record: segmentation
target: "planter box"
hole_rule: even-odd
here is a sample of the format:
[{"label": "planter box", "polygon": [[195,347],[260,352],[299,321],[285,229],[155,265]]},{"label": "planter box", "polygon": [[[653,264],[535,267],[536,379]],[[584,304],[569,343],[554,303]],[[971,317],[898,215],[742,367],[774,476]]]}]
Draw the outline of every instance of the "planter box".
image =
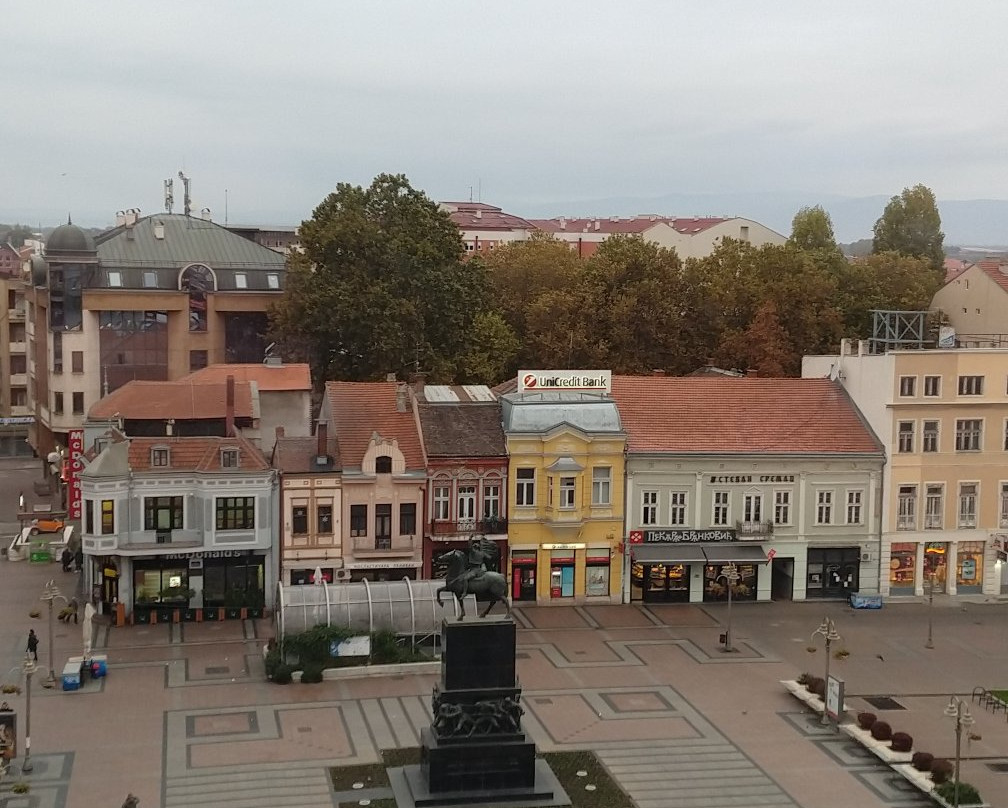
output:
[{"label": "planter box", "polygon": [[880,741],[873,738],[870,731],[862,729],[855,724],[846,724],[841,726],[841,730],[847,734],[886,763],[892,766],[899,764],[909,764],[912,758],[913,752],[897,752],[890,749],[890,740]]},{"label": "planter box", "polygon": [[186,609],[182,610],[182,620],[188,622],[193,622],[197,620],[197,609],[191,608]]},{"label": "planter box", "polygon": [[[932,792],[930,796],[934,801],[945,808],[954,808],[953,803],[946,801],[936,793]],[[989,804],[985,802],[977,803],[967,803],[960,801],[959,808],[990,808]]]},{"label": "planter box", "polygon": [[225,611],[227,619],[240,619],[242,610],[240,607],[227,607]]},{"label": "planter box", "polygon": [[249,607],[247,611],[247,617],[250,619],[260,619],[264,617],[264,608],[253,608]]}]

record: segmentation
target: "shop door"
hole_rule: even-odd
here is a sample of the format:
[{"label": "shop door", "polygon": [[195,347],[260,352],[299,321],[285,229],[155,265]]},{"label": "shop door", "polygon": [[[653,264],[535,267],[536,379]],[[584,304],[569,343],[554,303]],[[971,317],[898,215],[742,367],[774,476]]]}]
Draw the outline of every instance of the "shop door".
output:
[{"label": "shop door", "polygon": [[775,556],[771,563],[771,599],[775,601],[789,601],[793,599],[794,573],[794,559]]},{"label": "shop door", "polygon": [[926,592],[933,584],[933,593],[946,593],[946,584],[947,544],[943,543],[930,542],[925,545],[923,578],[923,582]]},{"label": "shop door", "polygon": [[681,564],[669,565],[653,564],[643,566],[644,581],[647,582],[642,591],[642,599],[646,602],[658,603],[673,602],[689,602],[689,567]]},{"label": "shop door", "polygon": [[518,601],[536,601],[536,585],[535,566],[530,565],[528,566],[517,566],[513,568],[512,577],[512,599]]}]

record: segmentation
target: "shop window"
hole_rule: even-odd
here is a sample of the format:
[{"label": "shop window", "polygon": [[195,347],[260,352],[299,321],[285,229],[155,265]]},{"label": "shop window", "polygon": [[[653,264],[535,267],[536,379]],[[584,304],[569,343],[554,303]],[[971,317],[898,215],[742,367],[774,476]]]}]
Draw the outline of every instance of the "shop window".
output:
[{"label": "shop window", "polygon": [[516,471],[516,504],[519,506],[535,506],[535,468],[518,468]]},{"label": "shop window", "polygon": [[585,592],[587,596],[605,596],[609,595],[610,568],[608,561],[604,564],[598,563],[590,563],[586,565],[586,573]]},{"label": "shop window", "polygon": [[900,397],[913,397],[915,394],[915,389],[916,377],[912,376],[902,376],[899,380]]},{"label": "shop window", "polygon": [[483,490],[483,515],[484,519],[490,520],[500,516],[500,485],[496,484],[485,484]]},{"label": "shop window", "polygon": [[304,535],[308,534],[308,506],[304,504],[292,506],[292,535]]},{"label": "shop window", "polygon": [[924,578],[935,592],[944,592],[947,574],[947,544],[942,542],[929,542],[925,544],[924,557]]},{"label": "shop window", "polygon": [[755,565],[749,564],[736,564],[735,567],[738,577],[734,584],[730,583],[727,571],[728,564],[723,565],[707,565],[704,569],[704,583],[703,598],[705,602],[727,601],[729,587],[731,587],[732,599],[754,601],[756,597],[757,583],[757,574]]},{"label": "shop window", "polygon": [[977,505],[978,485],[975,483],[960,483],[959,490],[958,528],[975,528],[977,520]]},{"label": "shop window", "polygon": [[562,509],[575,509],[576,481],[576,477],[560,477],[560,502],[559,507]]},{"label": "shop window", "polygon": [[892,589],[914,589],[916,576],[915,572],[917,549],[917,545],[913,543],[893,543],[891,547],[889,570],[889,581]]},{"label": "shop window", "polygon": [[165,497],[150,497],[144,498],[144,529],[149,531],[172,530],[183,529],[184,496],[167,496]]},{"label": "shop window", "polygon": [[683,491],[672,491],[670,494],[670,525],[680,526],[687,524],[687,494]]},{"label": "shop window", "polygon": [[642,491],[642,508],[641,521],[642,525],[653,525],[657,524],[658,502],[658,491]]},{"label": "shop window", "polygon": [[392,460],[391,456],[383,455],[375,458],[375,474],[392,474]]},{"label": "shop window", "polygon": [[965,541],[958,544],[956,578],[958,592],[981,592],[983,574],[984,541]]},{"label": "shop window", "polygon": [[592,506],[607,506],[611,504],[611,467],[594,467],[592,470]]},{"label": "shop window", "polygon": [[983,385],[984,377],[973,375],[958,376],[958,391],[959,395],[982,395],[983,391]]},{"label": "shop window", "polygon": [[916,530],[916,504],[917,490],[916,486],[900,486],[898,494],[897,530]]},{"label": "shop window", "polygon": [[392,508],[391,504],[377,504],[375,507],[375,549],[391,549],[392,525]]},{"label": "shop window", "polygon": [[367,534],[368,506],[364,503],[350,506],[350,533],[351,537],[360,537],[368,535]]},{"label": "shop window", "polygon": [[934,453],[939,451],[939,421],[933,420],[925,420],[923,424],[922,449],[924,453]]},{"label": "shop window", "polygon": [[433,498],[433,517],[435,521],[445,521],[449,519],[450,513],[450,487],[446,485],[439,485],[434,487]]},{"label": "shop window", "polygon": [[940,396],[941,388],[941,376],[924,376],[924,396],[931,397],[936,397]]},{"label": "shop window", "polygon": [[730,492],[726,491],[714,491],[712,499],[713,504],[712,523],[713,526],[724,526],[729,524],[730,510],[729,506],[730,500]]},{"label": "shop window", "polygon": [[956,422],[956,451],[979,451],[981,448],[982,419],[958,419]]},{"label": "shop window", "polygon": [[333,505],[317,505],[317,533],[330,536],[333,532]]},{"label": "shop window", "polygon": [[114,500],[101,500],[101,531],[103,535],[109,535],[115,533]]},{"label": "shop window", "polygon": [[[311,568],[299,569],[291,570],[290,575],[290,581],[291,585],[310,585],[315,583],[315,569]],[[322,574],[321,580],[325,583],[329,584],[333,583],[334,577],[334,569],[330,567],[322,567],[320,570]]]},{"label": "shop window", "polygon": [[416,532],[416,503],[400,503],[399,512],[399,534],[405,536],[413,536]]},{"label": "shop window", "polygon": [[573,559],[568,560],[553,559],[550,574],[550,589],[552,598],[569,598],[574,596],[574,566]]},{"label": "shop window", "polygon": [[255,528],[255,497],[218,497],[215,504],[216,514],[216,530],[250,530]]},{"label": "shop window", "polygon": [[790,525],[791,491],[778,491],[774,492],[774,524],[781,525]]},{"label": "shop window", "polygon": [[912,453],[914,449],[915,422],[911,421],[901,421],[898,426],[898,452],[903,453]]},{"label": "shop window", "polygon": [[924,529],[942,529],[943,525],[944,491],[944,487],[939,484],[926,485],[925,494],[925,502]]},{"label": "shop window", "polygon": [[829,490],[819,490],[817,494],[816,524],[821,525],[828,525],[832,523],[833,492]]},{"label": "shop window", "polygon": [[806,585],[808,597],[846,597],[849,593],[859,591],[860,547],[842,547],[840,548],[817,548],[808,550],[807,561],[807,580]]},{"label": "shop window", "polygon": [[846,518],[846,524],[853,525],[858,525],[863,524],[863,491],[859,490],[847,491]]}]

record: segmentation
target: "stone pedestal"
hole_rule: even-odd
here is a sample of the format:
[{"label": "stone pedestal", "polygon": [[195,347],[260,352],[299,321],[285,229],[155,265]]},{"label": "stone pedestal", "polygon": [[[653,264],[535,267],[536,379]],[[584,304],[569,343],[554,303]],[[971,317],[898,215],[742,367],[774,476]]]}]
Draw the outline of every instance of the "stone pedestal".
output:
[{"label": "stone pedestal", "polygon": [[474,619],[442,623],[442,683],[434,689],[432,704],[433,722],[421,735],[421,763],[417,771],[405,773],[415,806],[431,806],[510,801],[527,803],[553,799],[555,779],[542,776],[542,766],[537,765],[534,744],[528,740],[521,726],[521,690],[517,684],[515,669],[516,626],[510,619]]}]

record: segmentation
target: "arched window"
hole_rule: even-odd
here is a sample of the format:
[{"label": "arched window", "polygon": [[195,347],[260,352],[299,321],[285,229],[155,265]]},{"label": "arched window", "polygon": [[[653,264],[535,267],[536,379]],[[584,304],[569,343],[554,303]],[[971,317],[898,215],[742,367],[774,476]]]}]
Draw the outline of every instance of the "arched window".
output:
[{"label": "arched window", "polygon": [[208,323],[207,312],[207,293],[216,291],[216,281],[213,271],[204,264],[197,263],[188,265],[180,271],[179,282],[179,289],[189,293],[189,330],[195,332],[206,332]]},{"label": "arched window", "polygon": [[375,470],[376,474],[392,474],[392,457],[385,455],[375,457]]}]

